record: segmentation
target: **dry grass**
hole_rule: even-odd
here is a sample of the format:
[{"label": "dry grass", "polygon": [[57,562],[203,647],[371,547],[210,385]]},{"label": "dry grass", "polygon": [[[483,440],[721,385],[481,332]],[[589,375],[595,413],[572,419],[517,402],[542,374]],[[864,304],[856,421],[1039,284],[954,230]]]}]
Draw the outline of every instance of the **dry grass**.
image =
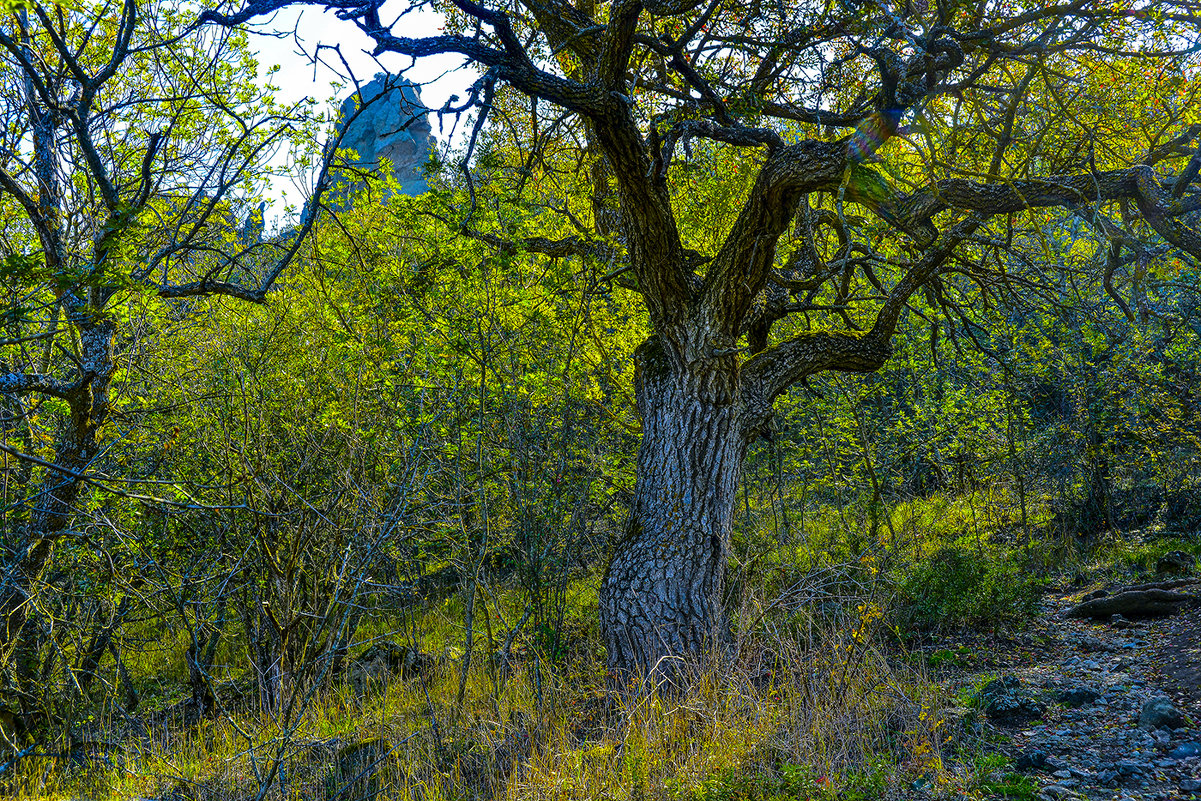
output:
[{"label": "dry grass", "polygon": [[[942,735],[935,690],[918,674],[887,659],[871,631],[878,614],[865,603],[853,617],[795,634],[743,638],[739,663],[712,666],[684,693],[642,692],[621,696],[605,692],[603,666],[586,654],[566,668],[549,669],[530,654],[501,686],[494,671],[481,664],[470,671],[464,708],[456,709],[457,665],[449,660],[423,678],[406,680],[387,673],[351,676],[319,694],[291,720],[230,714],[191,727],[163,724],[144,730],[114,723],[109,737],[122,741],[105,759],[79,762],[46,757],[25,760],[9,788],[17,798],[84,798],[291,799],[352,801],[368,797],[395,799],[668,799],[769,798],[783,786],[821,798],[879,797],[914,776],[939,770]],[[859,797],[842,792],[866,787]]]}]

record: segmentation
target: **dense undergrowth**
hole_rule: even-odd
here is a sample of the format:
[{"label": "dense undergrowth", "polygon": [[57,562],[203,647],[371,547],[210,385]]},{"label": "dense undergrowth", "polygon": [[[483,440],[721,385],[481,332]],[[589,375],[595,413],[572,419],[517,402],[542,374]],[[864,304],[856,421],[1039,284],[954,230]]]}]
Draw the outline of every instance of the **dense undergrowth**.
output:
[{"label": "dense undergrowth", "polygon": [[[229,639],[215,662],[215,713],[198,719],[185,691],[188,639],[145,624],[144,635],[161,645],[123,663],[142,701],[137,715],[102,702],[47,739],[3,777],[14,798],[333,799],[578,798],[728,800],[902,798],[915,789],[947,797],[1021,796],[1029,787],[996,782],[997,761],[944,715],[956,701],[935,680],[941,652],[924,659],[907,650],[918,640],[961,629],[1021,629],[1035,614],[1044,588],[1150,572],[1158,555],[1180,548],[1201,556],[1201,543],[1155,527],[1087,542],[1061,539],[1034,549],[1014,545],[1011,521],[1000,518],[964,533],[965,510],[981,498],[935,498],[898,505],[888,521],[898,540],[865,549],[837,529],[836,516],[812,519],[805,542],[757,550],[767,517],[751,505],[739,533],[741,559],[731,588],[735,658],[704,664],[686,692],[609,685],[595,622],[595,575],[584,571],[562,596],[558,631],[520,630],[523,597],[510,578],[487,584],[489,623],[477,623],[474,657],[465,673],[462,595],[398,615],[378,607],[362,625],[348,661],[270,715],[256,710],[255,681]],[[1057,569],[1046,567],[1051,548],[1061,557]]]},{"label": "dense undergrowth", "polygon": [[[238,707],[252,691],[243,678],[233,677],[219,689],[228,709],[208,720],[189,722],[151,713],[147,719],[91,720],[93,743],[76,743],[70,756],[26,759],[8,785],[20,797],[119,797],[254,798],[265,786],[266,798],[353,797],[381,790],[387,798],[767,798],[808,788],[815,798],[841,798],[852,789],[874,798],[902,772],[923,774],[935,764],[941,745],[937,697],[922,673],[892,658],[869,614],[858,613],[858,625],[811,620],[773,638],[744,641],[735,669],[714,664],[683,693],[626,688],[624,693],[610,691],[591,636],[575,642],[573,658],[559,665],[543,663],[532,649],[501,674],[496,664],[476,665],[468,674],[461,706],[456,701],[460,679],[455,651],[445,647],[419,675],[405,676],[381,662],[361,662],[285,714],[272,718]],[[159,703],[169,705],[172,695],[166,686]]]}]

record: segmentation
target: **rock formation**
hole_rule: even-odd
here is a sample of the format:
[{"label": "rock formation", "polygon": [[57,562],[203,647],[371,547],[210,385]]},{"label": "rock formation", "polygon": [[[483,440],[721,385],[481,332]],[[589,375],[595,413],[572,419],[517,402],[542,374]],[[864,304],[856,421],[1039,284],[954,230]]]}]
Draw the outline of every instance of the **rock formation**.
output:
[{"label": "rock formation", "polygon": [[[391,171],[405,194],[414,195],[424,193],[428,188],[421,173],[434,142],[428,118],[429,110],[421,103],[419,86],[404,78],[380,73],[357,93],[353,93],[342,102],[339,114],[339,131],[345,131],[340,147],[355,151],[357,158],[352,163],[355,168],[373,171],[380,168],[385,160],[391,164]],[[346,176],[331,195],[345,197],[359,182],[351,176]],[[358,116],[351,119],[360,105],[360,96],[362,109]]]}]

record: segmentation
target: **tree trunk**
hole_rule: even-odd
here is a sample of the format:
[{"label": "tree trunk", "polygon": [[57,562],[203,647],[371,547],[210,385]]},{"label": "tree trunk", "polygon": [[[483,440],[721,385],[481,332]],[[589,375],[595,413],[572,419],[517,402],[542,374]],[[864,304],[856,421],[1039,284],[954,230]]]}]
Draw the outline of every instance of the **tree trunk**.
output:
[{"label": "tree trunk", "polygon": [[83,483],[79,477],[88,471],[98,451],[97,434],[109,414],[109,388],[115,369],[113,354],[115,327],[111,320],[85,311],[73,315],[72,322],[79,335],[80,364],[83,379],[67,398],[70,414],[65,418],[56,444],[55,469],[47,469],[34,496],[37,500],[21,547],[6,570],[0,591],[0,668],[10,668],[21,695],[23,714],[31,720],[39,715],[35,691],[41,679],[37,668],[42,629],[39,621],[30,621],[35,605],[33,597],[57,542],[72,522]]},{"label": "tree trunk", "polygon": [[651,673],[671,681],[708,654],[726,650],[731,636],[721,600],[738,483],[747,440],[737,401],[737,366],[727,357],[684,366],[653,337],[639,349],[635,391],[643,428],[638,460],[635,499],[625,535],[617,545],[600,593],[600,613],[612,678],[623,685]]}]

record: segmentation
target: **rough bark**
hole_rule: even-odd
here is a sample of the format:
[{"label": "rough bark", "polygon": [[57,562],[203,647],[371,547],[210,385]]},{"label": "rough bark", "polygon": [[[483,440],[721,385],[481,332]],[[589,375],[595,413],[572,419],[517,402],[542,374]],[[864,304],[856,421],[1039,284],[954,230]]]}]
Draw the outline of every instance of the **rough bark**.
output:
[{"label": "rough bark", "polygon": [[687,668],[679,659],[693,659],[729,644],[729,629],[721,602],[737,486],[747,441],[737,402],[737,372],[729,359],[687,367],[656,337],[639,348],[636,394],[643,425],[634,502],[624,538],[618,543],[601,590],[600,606],[609,662],[614,679],[623,683],[650,672],[671,679]]}]

